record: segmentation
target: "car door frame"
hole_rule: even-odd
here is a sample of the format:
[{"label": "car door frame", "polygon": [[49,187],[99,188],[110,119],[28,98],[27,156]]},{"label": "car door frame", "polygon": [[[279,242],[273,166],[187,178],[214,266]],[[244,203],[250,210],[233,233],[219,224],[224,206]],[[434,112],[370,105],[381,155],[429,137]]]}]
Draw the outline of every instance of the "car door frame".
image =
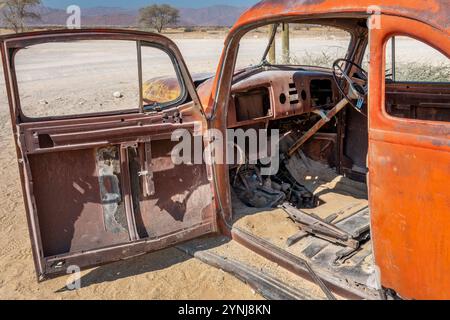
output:
[{"label": "car door frame", "polygon": [[[415,299],[430,299],[449,298],[450,282],[448,275],[450,260],[443,257],[439,248],[450,243],[440,238],[450,226],[450,220],[441,209],[445,206],[445,197],[449,197],[448,190],[441,190],[443,178],[450,179],[450,172],[444,168],[450,153],[450,123],[412,119],[397,118],[389,115],[385,109],[386,75],[386,46],[389,39],[394,36],[406,36],[414,38],[427,44],[449,57],[450,49],[448,30],[438,28],[416,20],[397,16],[380,15],[380,28],[370,29],[369,116],[369,194],[371,210],[372,234],[376,266],[382,287],[395,290],[402,298]],[[424,214],[430,215],[429,219],[424,219]],[[431,155],[436,157],[431,164]]]},{"label": "car door frame", "polygon": [[[66,133],[68,128],[79,127],[81,131],[86,133],[78,146],[66,145],[54,148],[51,152],[81,149],[92,144],[89,128],[94,124],[110,129],[117,125],[117,132],[113,140],[104,139],[109,143],[128,143],[120,139],[120,134],[131,129],[136,130],[136,138],[149,134],[161,136],[170,134],[178,128],[190,130],[193,134],[203,136],[208,124],[192,79],[180,51],[173,41],[162,35],[146,32],[127,30],[101,29],[82,29],[80,30],[68,30],[46,31],[4,36],[0,38],[0,45],[12,125],[23,195],[33,254],[38,280],[42,281],[50,276],[65,273],[66,267],[76,265],[82,269],[129,258],[169,247],[180,242],[217,232],[216,211],[214,197],[215,192],[210,166],[205,164],[211,191],[211,215],[203,224],[188,230],[183,230],[158,239],[136,239],[136,231],[130,230],[130,242],[123,244],[81,252],[71,253],[49,257],[43,256],[41,234],[33,190],[33,182],[28,157],[29,151],[38,154],[46,152],[25,139],[27,130],[49,130],[56,133]],[[145,113],[141,109],[137,112],[127,112],[98,113],[87,115],[41,119],[37,122],[24,116],[21,112],[19,91],[14,67],[12,63],[16,49],[35,44],[70,40],[114,40],[139,41],[157,45],[165,49],[175,58],[176,66],[184,82],[184,87],[192,101],[186,104],[172,106],[161,112]],[[168,119],[180,118],[179,113],[183,115],[187,121],[182,123],[168,123]],[[128,222],[133,219],[128,211],[127,216]],[[130,198],[131,194],[124,194],[124,198]],[[106,145],[103,141],[97,145]],[[63,262],[64,268],[58,267]]]}]

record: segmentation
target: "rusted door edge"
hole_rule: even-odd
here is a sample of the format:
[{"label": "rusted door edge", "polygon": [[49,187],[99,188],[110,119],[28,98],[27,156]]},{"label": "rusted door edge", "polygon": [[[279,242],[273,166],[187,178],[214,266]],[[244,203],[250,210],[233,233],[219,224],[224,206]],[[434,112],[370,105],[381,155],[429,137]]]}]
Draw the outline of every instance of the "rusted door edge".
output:
[{"label": "rusted door edge", "polygon": [[207,235],[216,233],[214,221],[208,221],[199,225],[156,239],[152,239],[142,240],[106,248],[62,255],[45,258],[41,259],[43,265],[38,274],[38,281],[40,282],[66,274],[66,269],[57,267],[60,263],[64,266],[76,265],[84,270],[114,262],[126,260],[157,251],[162,250],[175,245],[181,241],[189,241]]},{"label": "rusted door edge", "polygon": [[[276,246],[237,227],[233,227],[231,231],[231,238],[247,248],[293,273],[309,281],[314,282],[314,279],[309,271],[303,264],[303,260],[288,252]],[[364,291],[348,286],[345,281],[319,270],[315,270],[315,272],[331,291],[343,297],[350,299],[361,299],[376,300],[380,299],[379,293],[375,290],[366,287]]]}]

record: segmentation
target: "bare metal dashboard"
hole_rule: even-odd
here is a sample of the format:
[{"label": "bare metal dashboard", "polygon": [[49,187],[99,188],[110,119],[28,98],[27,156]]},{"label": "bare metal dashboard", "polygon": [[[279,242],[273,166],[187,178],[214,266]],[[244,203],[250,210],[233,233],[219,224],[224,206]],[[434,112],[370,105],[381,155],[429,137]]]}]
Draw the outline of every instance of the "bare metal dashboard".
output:
[{"label": "bare metal dashboard", "polygon": [[320,108],[330,108],[338,102],[339,98],[339,94],[331,73],[323,71],[295,70],[267,70],[252,75],[244,79],[233,85],[228,114],[228,127],[231,128],[266,122],[299,115],[311,112],[315,109]]}]

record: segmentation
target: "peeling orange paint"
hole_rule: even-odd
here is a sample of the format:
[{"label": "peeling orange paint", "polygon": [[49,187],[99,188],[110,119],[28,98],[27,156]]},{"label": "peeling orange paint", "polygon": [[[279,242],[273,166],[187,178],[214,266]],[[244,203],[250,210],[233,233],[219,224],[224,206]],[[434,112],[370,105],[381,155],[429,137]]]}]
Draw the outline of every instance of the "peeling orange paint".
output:
[{"label": "peeling orange paint", "polygon": [[433,0],[429,1],[419,0],[400,0],[396,1],[390,0],[361,0],[357,1],[353,0],[296,0],[286,1],[269,0],[260,2],[243,14],[237,22],[235,28],[254,22],[272,18],[275,16],[294,16],[318,14],[338,12],[341,13],[355,13],[359,12],[363,13],[367,13],[370,7],[376,6],[380,8],[383,14],[389,14],[410,17],[436,26],[440,26],[447,30],[450,28],[449,22],[450,8],[448,1],[444,0]]},{"label": "peeling orange paint", "polygon": [[[376,5],[381,9],[382,26],[381,30],[371,30],[370,58],[370,89],[369,106],[370,112],[369,187],[376,266],[380,268],[382,285],[396,291],[403,297],[409,299],[450,299],[450,130],[449,123],[401,119],[395,119],[386,114],[384,109],[385,75],[385,42],[394,35],[407,35],[426,43],[450,57],[450,4],[448,0],[400,0],[396,1],[380,0],[299,0],[283,1],[270,0],[260,2],[242,15],[229,34],[214,83],[209,83],[201,94],[203,103],[208,103],[209,111],[215,103],[217,115],[213,125],[221,130],[226,114],[226,102],[221,100],[214,101],[215,97],[226,97],[231,81],[232,57],[226,53],[230,47],[232,53],[244,29],[258,23],[283,20],[287,18],[324,17],[333,14],[346,15],[365,14],[371,6]],[[226,167],[217,165],[220,198],[226,200],[228,196]],[[223,206],[225,217],[231,211],[228,203]]]}]

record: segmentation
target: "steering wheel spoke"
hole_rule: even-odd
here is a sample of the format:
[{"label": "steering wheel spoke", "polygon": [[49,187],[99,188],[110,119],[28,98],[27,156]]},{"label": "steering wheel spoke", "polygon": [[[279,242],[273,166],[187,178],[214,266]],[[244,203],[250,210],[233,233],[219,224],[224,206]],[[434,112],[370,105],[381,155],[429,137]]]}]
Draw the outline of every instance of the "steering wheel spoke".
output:
[{"label": "steering wheel spoke", "polygon": [[[353,108],[362,114],[361,110],[365,102],[368,92],[368,73],[359,65],[348,59],[338,59],[333,64],[333,77],[340,92]],[[347,84],[347,86],[344,85],[344,80]],[[356,67],[357,71],[353,71]]]}]

